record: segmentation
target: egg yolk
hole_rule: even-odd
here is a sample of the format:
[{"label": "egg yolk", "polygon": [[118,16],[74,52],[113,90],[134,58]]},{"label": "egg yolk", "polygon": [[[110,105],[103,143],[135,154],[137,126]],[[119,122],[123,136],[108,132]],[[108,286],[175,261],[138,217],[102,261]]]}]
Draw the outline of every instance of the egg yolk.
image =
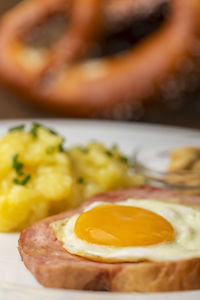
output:
[{"label": "egg yolk", "polygon": [[126,247],[147,246],[165,242],[170,242],[174,240],[175,232],[171,224],[161,216],[149,210],[137,207],[110,204],[108,205],[102,205],[94,208],[81,214],[78,218],[75,225],[75,234],[81,239],[94,244],[121,247]]}]

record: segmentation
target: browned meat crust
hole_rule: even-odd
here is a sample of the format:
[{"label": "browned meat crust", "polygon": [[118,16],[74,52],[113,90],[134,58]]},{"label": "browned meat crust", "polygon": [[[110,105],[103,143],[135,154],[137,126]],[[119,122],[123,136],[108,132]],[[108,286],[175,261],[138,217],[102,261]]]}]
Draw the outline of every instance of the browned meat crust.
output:
[{"label": "browned meat crust", "polygon": [[32,273],[39,282],[46,287],[85,290],[103,290],[125,292],[147,292],[170,291],[200,289],[200,258],[174,262],[158,262],[126,263],[113,263],[115,264],[94,262],[68,253],[57,239],[49,224],[54,221],[68,217],[81,210],[90,203],[94,201],[106,201],[113,202],[123,200],[130,197],[139,198],[153,198],[163,200],[177,201],[193,205],[200,205],[200,197],[183,196],[169,190],[146,187],[134,188],[105,193],[101,195],[94,197],[78,209],[65,212],[38,222],[22,232],[19,241],[19,251],[22,259],[25,265]]}]

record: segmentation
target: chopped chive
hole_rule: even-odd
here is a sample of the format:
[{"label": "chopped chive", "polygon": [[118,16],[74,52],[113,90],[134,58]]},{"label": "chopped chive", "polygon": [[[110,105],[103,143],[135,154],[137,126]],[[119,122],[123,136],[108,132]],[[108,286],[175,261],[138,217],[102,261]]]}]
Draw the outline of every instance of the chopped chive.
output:
[{"label": "chopped chive", "polygon": [[24,164],[18,160],[19,156],[17,153],[16,155],[14,155],[12,163],[12,168],[16,171],[17,175],[21,177],[24,176],[23,178],[19,179],[20,178],[16,178],[12,181],[16,184],[19,185],[24,185],[30,180],[31,176],[30,174],[26,175],[25,176],[23,170]]},{"label": "chopped chive", "polygon": [[43,127],[49,131],[49,133],[50,133],[54,135],[58,136],[58,133],[55,131],[51,129],[45,127]]},{"label": "chopped chive", "polygon": [[25,127],[26,126],[22,124],[22,125],[17,126],[13,127],[12,127],[7,131],[12,132],[19,131],[23,131]]},{"label": "chopped chive", "polygon": [[120,156],[119,158],[121,162],[126,163],[128,162],[128,158],[124,156]]},{"label": "chopped chive", "polygon": [[47,146],[46,152],[47,154],[51,154],[55,151],[55,147],[53,146],[49,146],[48,148]]},{"label": "chopped chive", "polygon": [[22,175],[24,174],[22,170],[24,166],[24,164],[18,161],[18,159],[19,155],[17,154],[15,155],[14,156],[12,162],[12,168],[15,169],[16,173],[20,176],[24,176]]},{"label": "chopped chive", "polygon": [[106,149],[105,154],[110,157],[114,154],[110,151],[108,150],[107,150]]},{"label": "chopped chive", "polygon": [[113,150],[117,150],[118,149],[118,145],[117,144],[113,144],[112,147]]},{"label": "chopped chive", "polygon": [[56,132],[53,130],[42,125],[38,123],[33,123],[31,128],[30,133],[35,137],[39,136],[38,135],[38,130],[39,128],[43,128],[45,129],[50,133],[57,136],[58,135],[57,132]]},{"label": "chopped chive", "polygon": [[60,143],[58,146],[59,153],[60,152],[64,152],[64,148],[63,143]]},{"label": "chopped chive", "polygon": [[81,147],[81,145],[79,148],[81,152],[87,154],[89,151],[89,149],[85,147]]},{"label": "chopped chive", "polygon": [[38,123],[33,123],[31,128],[30,133],[35,137],[39,136],[38,135],[38,128],[42,127],[43,126]]},{"label": "chopped chive", "polygon": [[77,183],[81,184],[84,183],[84,178],[80,177],[78,178],[77,179]]},{"label": "chopped chive", "polygon": [[22,186],[26,185],[31,178],[31,175],[30,174],[26,175],[22,180],[20,180],[16,178],[13,180],[14,183],[18,185],[24,185]]}]

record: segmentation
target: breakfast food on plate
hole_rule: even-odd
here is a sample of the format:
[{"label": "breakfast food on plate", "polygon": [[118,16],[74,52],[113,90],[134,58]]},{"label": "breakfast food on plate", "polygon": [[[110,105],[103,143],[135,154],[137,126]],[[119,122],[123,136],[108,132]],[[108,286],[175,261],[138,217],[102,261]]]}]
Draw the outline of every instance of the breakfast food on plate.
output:
[{"label": "breakfast food on plate", "polygon": [[200,289],[200,214],[200,197],[181,195],[173,191],[148,187],[142,187],[115,191],[102,194],[94,197],[76,209],[56,215],[36,223],[22,232],[19,241],[19,251],[25,265],[40,283],[47,287],[90,290],[103,290],[123,292],[147,292],[170,291]]},{"label": "breakfast food on plate", "polygon": [[25,130],[24,125],[18,126],[10,129],[6,135],[0,139],[0,232],[19,231],[36,221],[48,216],[79,205],[88,198],[100,192],[117,189],[120,187],[126,187],[143,184],[143,178],[135,174],[129,165],[128,159],[115,147],[107,148],[103,145],[96,142],[92,142],[82,146],[74,146],[65,151],[63,144],[63,138],[54,131],[39,124],[33,124],[30,130]]},{"label": "breakfast food on plate", "polygon": [[170,162],[168,167],[169,175],[166,175],[166,179],[168,183],[181,186],[196,187],[197,189],[192,191],[194,192],[193,193],[199,194],[200,180],[200,148],[196,147],[188,146],[184,146],[186,147],[181,147],[174,149],[170,152]]},{"label": "breakfast food on plate", "polygon": [[195,172],[200,171],[200,148],[194,147],[190,147],[187,146],[183,147],[177,148],[171,151],[170,156],[170,163],[168,169],[171,172],[176,172],[189,171],[193,171]]},{"label": "breakfast food on plate", "polygon": [[[3,16],[0,26],[0,78],[3,83],[18,90],[46,108],[56,110],[69,116],[100,116],[117,118],[124,117],[128,118],[138,105],[157,97],[162,97],[162,93],[175,95],[185,89],[185,72],[189,79],[188,72],[194,77],[198,68],[200,23],[199,25],[200,9],[199,0],[170,0],[166,1],[124,0],[112,0],[108,1],[92,0],[78,0],[74,1],[66,0],[26,0]],[[59,38],[50,48],[36,47],[25,41],[37,27],[53,16],[63,14],[65,19],[70,16],[68,25]],[[160,9],[162,13],[156,24],[152,20],[154,29],[146,38],[142,34],[140,42],[133,48],[138,33],[132,37],[131,42],[124,41],[120,42],[120,32],[128,28],[133,32],[134,25],[127,24],[129,20],[138,20],[141,15],[151,19],[150,12],[156,14]],[[107,45],[111,45],[112,35],[120,53],[114,55]],[[179,85],[176,80],[181,80]]]}]

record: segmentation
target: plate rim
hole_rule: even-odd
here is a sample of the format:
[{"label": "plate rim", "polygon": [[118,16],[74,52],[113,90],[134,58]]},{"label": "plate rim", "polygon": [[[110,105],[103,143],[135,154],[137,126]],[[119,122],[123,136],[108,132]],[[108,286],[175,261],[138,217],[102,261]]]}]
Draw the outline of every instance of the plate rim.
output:
[{"label": "plate rim", "polygon": [[193,132],[200,133],[200,129],[197,128],[183,127],[175,125],[164,124],[156,123],[145,122],[129,121],[123,121],[96,119],[92,119],[68,118],[17,118],[19,119],[16,118],[12,119],[1,119],[0,122],[0,126],[4,123],[12,123],[10,124],[17,123],[15,124],[23,123],[30,124],[35,122],[38,123],[45,123],[45,122],[49,123],[51,122],[59,124],[67,123],[72,125],[74,126],[78,125],[78,126],[83,124],[86,126],[90,125],[92,123],[93,125],[98,127],[100,124],[107,125],[111,128],[118,127],[119,125],[125,127],[123,126],[130,127],[145,128],[149,127],[150,128],[154,128],[162,130],[175,130],[185,132]]}]

